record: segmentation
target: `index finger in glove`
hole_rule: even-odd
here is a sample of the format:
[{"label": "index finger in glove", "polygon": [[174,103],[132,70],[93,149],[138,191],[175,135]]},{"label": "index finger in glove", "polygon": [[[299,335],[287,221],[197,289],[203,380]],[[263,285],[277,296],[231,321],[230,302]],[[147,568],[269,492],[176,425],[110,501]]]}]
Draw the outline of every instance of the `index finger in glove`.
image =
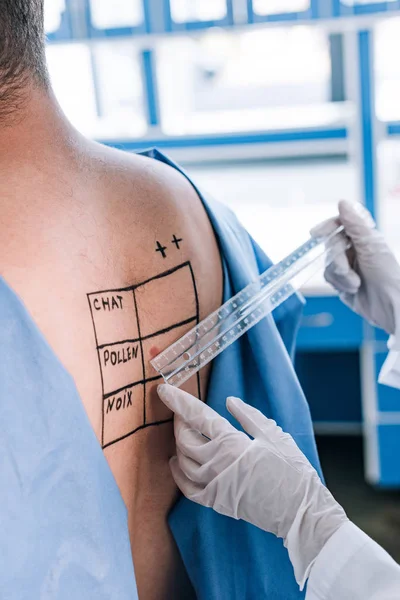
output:
[{"label": "index finger in glove", "polygon": [[[345,293],[356,294],[361,284],[360,276],[352,269],[349,258],[349,253],[345,250],[336,255],[332,263],[327,266],[324,274],[326,281],[340,292]],[[315,238],[328,236],[334,232],[342,224],[341,215],[327,220],[314,227],[311,231],[311,235]],[[344,201],[338,204],[342,216],[343,210],[341,207],[346,207],[349,203]]]},{"label": "index finger in glove", "polygon": [[320,223],[311,229],[310,232],[311,236],[314,238],[327,236],[333,233],[340,225],[340,221],[339,216],[332,218],[328,219]]},{"label": "index finger in glove", "polygon": [[240,398],[229,397],[227,400],[227,407],[229,411],[237,420],[248,434],[254,438],[256,438],[261,434],[272,433],[279,429],[281,433],[281,429],[277,426],[276,422],[266,417],[258,410],[239,399]]},{"label": "index finger in glove", "polygon": [[369,240],[371,236],[371,232],[376,228],[376,224],[370,212],[359,202],[353,203],[346,201],[341,201],[339,204],[340,221],[343,225],[348,236],[352,239],[355,244]]},{"label": "index finger in glove", "polygon": [[210,439],[223,434],[233,429],[229,422],[218,414],[218,413],[198,399],[183,391],[167,384],[158,386],[158,393],[161,399],[173,412],[181,417],[193,429],[195,429]]}]

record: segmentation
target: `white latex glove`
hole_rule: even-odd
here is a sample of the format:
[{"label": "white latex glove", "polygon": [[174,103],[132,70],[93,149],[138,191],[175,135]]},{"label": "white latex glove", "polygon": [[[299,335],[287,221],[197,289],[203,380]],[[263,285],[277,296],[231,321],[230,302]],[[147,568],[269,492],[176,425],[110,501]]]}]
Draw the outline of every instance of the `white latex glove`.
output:
[{"label": "white latex glove", "polygon": [[303,587],[313,563],[327,541],[347,519],[343,510],[320,480],[318,474],[298,447],[291,436],[283,432],[274,421],[266,418],[257,410],[235,398],[227,398],[227,408],[249,435],[239,431],[211,408],[187,393],[168,385],[161,385],[158,389],[159,397],[175,414],[175,432],[177,456],[170,460],[171,470],[176,483],[187,498],[233,518],[247,521],[283,539],[293,565],[297,582]]},{"label": "white latex glove", "polygon": [[370,213],[360,203],[354,204],[343,200],[339,204],[339,217],[325,222],[314,228],[310,233],[314,236],[325,235],[332,232],[340,222],[343,226],[347,235],[351,240],[353,246],[351,250],[338,256],[332,264],[325,270],[325,278],[339,293],[340,297],[345,304],[372,324],[383,329],[390,334],[400,333],[400,266],[381,234],[377,229]]}]

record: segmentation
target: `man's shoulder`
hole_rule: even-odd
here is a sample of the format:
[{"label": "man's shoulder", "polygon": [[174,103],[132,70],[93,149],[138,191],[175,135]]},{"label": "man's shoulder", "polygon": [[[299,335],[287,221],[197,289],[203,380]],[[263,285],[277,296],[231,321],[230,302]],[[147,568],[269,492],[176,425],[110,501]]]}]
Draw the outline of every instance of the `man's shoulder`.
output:
[{"label": "man's shoulder", "polygon": [[182,209],[181,203],[193,202],[197,197],[196,191],[184,175],[164,162],[142,154],[131,153],[97,144],[91,147],[90,159],[95,171],[98,171],[99,177],[106,189],[111,189],[114,198],[120,194],[126,199],[129,195],[131,200],[140,202],[146,199],[147,210],[158,209]]},{"label": "man's shoulder", "polygon": [[[144,270],[158,269],[160,265],[160,255],[163,267],[167,265],[167,259],[173,257],[192,262],[196,272],[200,288],[211,277],[219,298],[220,274],[220,256],[212,221],[196,189],[180,171],[162,160],[140,155],[127,153],[94,144],[88,159],[91,165],[95,209],[105,215],[113,231],[118,231],[119,246],[128,249],[123,251],[130,263],[129,257],[134,250],[136,272],[141,265]],[[174,238],[183,239],[183,244],[175,246]],[[216,308],[213,303],[209,309]],[[173,248],[175,253],[171,254]]]}]

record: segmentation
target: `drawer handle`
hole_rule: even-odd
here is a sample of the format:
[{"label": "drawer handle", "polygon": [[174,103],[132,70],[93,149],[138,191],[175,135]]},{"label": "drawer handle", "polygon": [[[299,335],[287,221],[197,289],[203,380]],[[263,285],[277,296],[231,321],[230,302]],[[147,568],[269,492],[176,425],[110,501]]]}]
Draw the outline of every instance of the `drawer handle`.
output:
[{"label": "drawer handle", "polygon": [[302,327],[317,328],[324,328],[332,326],[334,322],[334,317],[332,313],[325,312],[321,312],[313,315],[308,315],[303,317],[302,323]]}]

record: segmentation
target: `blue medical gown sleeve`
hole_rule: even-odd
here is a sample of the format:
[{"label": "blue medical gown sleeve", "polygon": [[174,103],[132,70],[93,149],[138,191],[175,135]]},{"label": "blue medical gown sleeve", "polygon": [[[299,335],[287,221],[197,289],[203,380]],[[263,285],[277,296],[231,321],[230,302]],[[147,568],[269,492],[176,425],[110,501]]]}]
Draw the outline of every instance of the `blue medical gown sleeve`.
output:
[{"label": "blue medical gown sleeve", "polygon": [[127,525],[127,513],[116,484],[89,422],[73,381],[44,339],[21,302],[1,278],[0,281],[0,599],[12,600],[138,600]]}]

